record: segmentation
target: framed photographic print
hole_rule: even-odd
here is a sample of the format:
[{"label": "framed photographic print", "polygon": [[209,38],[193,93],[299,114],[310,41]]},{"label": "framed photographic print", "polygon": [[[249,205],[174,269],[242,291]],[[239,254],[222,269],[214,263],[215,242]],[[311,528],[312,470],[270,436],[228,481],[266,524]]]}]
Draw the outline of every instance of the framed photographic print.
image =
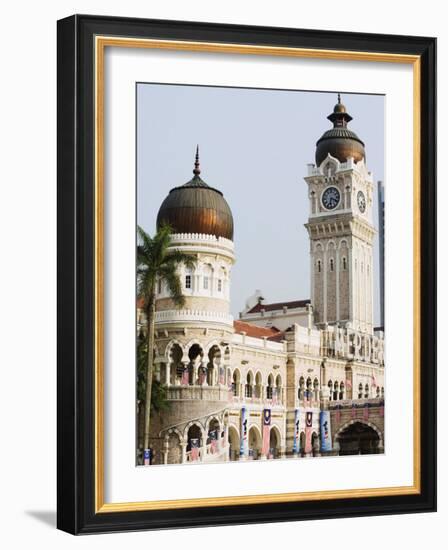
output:
[{"label": "framed photographic print", "polygon": [[433,511],[436,506],[436,452],[435,39],[428,38],[73,15],[58,24],[58,527],[73,534]]}]

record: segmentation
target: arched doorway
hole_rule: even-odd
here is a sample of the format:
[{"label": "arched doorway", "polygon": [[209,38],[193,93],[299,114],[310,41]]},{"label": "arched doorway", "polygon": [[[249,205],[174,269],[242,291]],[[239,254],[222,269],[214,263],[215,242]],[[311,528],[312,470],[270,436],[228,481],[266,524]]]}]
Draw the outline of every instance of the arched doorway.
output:
[{"label": "arched doorway", "polygon": [[340,432],[337,438],[340,448],[339,454],[342,455],[367,454],[378,454],[380,439],[378,434],[375,429],[361,422],[356,422],[349,425]]},{"label": "arched doorway", "polygon": [[274,427],[276,426],[272,427],[270,431],[269,442],[269,458],[275,458],[273,459],[279,458],[280,448],[281,443],[280,440],[280,435],[276,427]]},{"label": "arched doorway", "polygon": [[260,456],[261,452],[262,442],[260,433],[256,427],[252,426],[249,431],[248,437],[249,449],[249,457],[257,460]]},{"label": "arched doorway", "polygon": [[302,457],[305,456],[305,441],[306,443],[305,433],[301,431],[299,439],[300,443],[300,454]]},{"label": "arched doorway", "polygon": [[201,429],[197,424],[193,424],[188,430],[187,439],[187,462],[200,460],[200,455],[202,444],[202,433]]},{"label": "arched doorway", "polygon": [[312,432],[311,443],[312,449],[312,453],[313,457],[320,456],[320,446],[319,437],[316,432]]},{"label": "arched doorway", "polygon": [[219,421],[214,417],[209,424],[207,438],[207,445],[209,448],[209,454],[218,454],[220,449],[221,437],[221,430]]},{"label": "arched doorway", "polygon": [[213,345],[210,349],[208,355],[209,363],[208,361],[206,376],[208,386],[213,386],[218,384],[219,378],[219,370],[221,367],[221,350],[217,345]]},{"label": "arched doorway", "polygon": [[189,367],[189,384],[193,385],[201,383],[201,372],[198,370],[203,368],[201,366],[203,351],[200,345],[196,343],[194,343],[189,350],[188,355],[190,360]]},{"label": "arched doorway", "polygon": [[170,361],[171,365],[170,370],[170,384],[174,384],[179,385],[184,375],[184,366],[182,362],[183,351],[179,344],[175,343],[172,347],[170,353]]},{"label": "arched doorway", "polygon": [[171,432],[168,437],[168,445],[167,464],[177,464],[181,463],[182,459],[182,452],[181,448],[180,439],[177,433]]},{"label": "arched doorway", "polygon": [[240,438],[237,430],[234,426],[230,426],[228,431],[229,453],[229,457],[231,461],[235,461],[239,460],[240,446]]}]

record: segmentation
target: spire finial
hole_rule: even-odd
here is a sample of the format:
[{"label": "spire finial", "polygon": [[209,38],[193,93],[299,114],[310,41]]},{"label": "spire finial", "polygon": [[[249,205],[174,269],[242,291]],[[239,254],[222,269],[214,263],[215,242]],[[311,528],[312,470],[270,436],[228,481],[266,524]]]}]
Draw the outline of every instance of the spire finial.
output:
[{"label": "spire finial", "polygon": [[197,176],[200,174],[199,153],[199,145],[197,145],[196,151],[194,168],[193,173],[196,177]]},{"label": "spire finial", "polygon": [[341,101],[341,95],[342,94],[338,93],[338,102],[340,105]]}]

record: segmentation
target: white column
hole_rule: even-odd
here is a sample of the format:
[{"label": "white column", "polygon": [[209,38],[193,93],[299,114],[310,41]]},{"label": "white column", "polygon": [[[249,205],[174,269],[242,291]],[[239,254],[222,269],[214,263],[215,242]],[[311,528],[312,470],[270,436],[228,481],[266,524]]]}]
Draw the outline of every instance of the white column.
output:
[{"label": "white column", "polygon": [[168,387],[170,384],[170,369],[171,365],[168,361],[165,365],[165,383]]},{"label": "white column", "polygon": [[349,288],[348,296],[349,304],[349,319],[353,321],[354,315],[354,287],[353,289],[354,281],[353,273],[354,271],[354,264],[353,245],[353,241],[348,244],[348,266]]},{"label": "white column", "polygon": [[340,322],[340,291],[339,280],[340,262],[340,258],[339,249],[337,245],[335,250],[336,256],[335,260],[336,276],[336,321]]},{"label": "white column", "polygon": [[323,310],[324,308],[322,322],[326,323],[327,321],[327,252],[326,247],[323,252],[323,269],[322,274],[323,272]]},{"label": "white column", "polygon": [[181,441],[182,454],[181,459],[181,463],[185,463],[186,461],[186,455],[187,443],[182,443]]}]

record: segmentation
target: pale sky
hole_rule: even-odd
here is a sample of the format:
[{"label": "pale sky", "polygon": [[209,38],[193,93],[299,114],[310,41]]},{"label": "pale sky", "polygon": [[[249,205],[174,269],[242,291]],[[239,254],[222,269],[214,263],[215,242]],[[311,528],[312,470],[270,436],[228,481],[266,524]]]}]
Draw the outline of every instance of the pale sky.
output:
[{"label": "pale sky", "polygon": [[[384,96],[353,94],[339,90],[327,92],[311,92],[172,85],[141,83],[137,85],[137,221],[148,232],[154,234],[157,213],[162,202],[171,189],[191,180],[196,144],[200,147],[201,178],[209,185],[220,190],[229,204],[234,217],[234,237],[236,261],[232,272],[231,287],[231,312],[237,318],[247,299],[257,289],[261,289],[266,303],[310,298],[308,234],[304,226],[308,217],[307,186],[303,178],[307,172],[307,163],[314,163],[315,144],[324,131],[333,126],[325,117],[332,112],[339,91],[347,110],[354,119],[348,126],[365,142],[367,167],[373,173],[374,181],[384,180]],[[379,323],[378,245],[375,241],[375,324]],[[377,198],[375,185],[374,224],[377,229]]]}]

